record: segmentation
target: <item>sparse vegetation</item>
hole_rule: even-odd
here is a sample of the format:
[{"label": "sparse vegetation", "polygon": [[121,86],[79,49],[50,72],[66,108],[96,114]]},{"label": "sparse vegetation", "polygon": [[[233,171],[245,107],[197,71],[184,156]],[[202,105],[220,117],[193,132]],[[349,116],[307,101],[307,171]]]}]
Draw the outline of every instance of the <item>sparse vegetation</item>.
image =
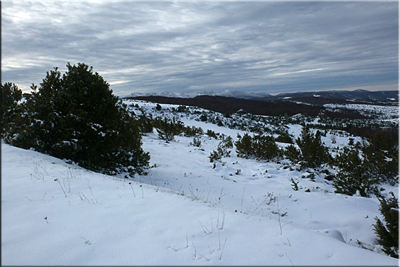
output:
[{"label": "sparse vegetation", "polygon": [[[145,148],[154,153],[154,161],[148,177],[137,176],[131,180],[126,180],[129,176],[124,173],[114,180],[121,178],[121,186],[114,191],[122,200],[127,197],[139,208],[139,201],[145,201],[144,194],[154,196],[149,190],[172,192],[195,201],[204,202],[223,211],[231,210],[237,212],[238,218],[243,215],[250,217],[260,216],[261,222],[268,222],[268,218],[275,221],[277,227],[274,231],[282,234],[285,225],[317,217],[317,209],[308,210],[308,204],[316,198],[322,202],[314,204],[320,208],[326,203],[322,200],[329,199],[331,207],[341,207],[342,203],[350,204],[348,208],[354,213],[354,220],[365,227],[367,221],[372,236],[374,229],[379,239],[375,245],[367,244],[365,239],[355,239],[356,234],[352,231],[353,242],[363,248],[377,251],[381,249],[389,255],[397,257],[397,245],[393,241],[398,228],[393,229],[394,222],[392,214],[387,217],[383,213],[391,214],[394,210],[398,212],[398,208],[385,190],[397,183],[398,171],[397,167],[398,143],[390,134],[374,130],[374,134],[363,136],[351,134],[344,129],[332,128],[321,121],[333,119],[328,117],[317,118],[301,114],[294,115],[258,116],[243,110],[232,113],[219,113],[188,106],[171,107],[164,104],[160,110],[156,104],[142,102],[132,103],[125,101],[129,105],[118,104],[129,116],[137,131],[145,141]],[[74,192],[75,186],[70,186],[70,180],[58,180],[59,187],[55,184],[59,196],[70,201],[75,194],[86,204],[102,203],[95,199],[89,200],[84,192]],[[219,236],[223,226],[215,228],[215,220],[220,218],[214,214],[210,216],[210,225],[203,218],[200,223],[206,235],[218,234],[218,242],[221,241]],[[41,168],[38,162],[36,168],[31,173],[30,179],[41,183],[47,179],[51,170]],[[36,97],[32,95],[14,102],[18,119],[30,121],[34,116],[22,117],[20,111],[28,107],[24,103]],[[203,248],[196,243],[195,254],[200,259],[211,260],[215,247],[209,246],[210,255],[206,255]],[[377,197],[381,200],[381,215],[376,221],[375,229],[371,228],[371,218],[377,215]],[[93,184],[82,186],[97,197],[100,190]],[[100,133],[104,129],[95,124],[90,124],[93,131]],[[142,200],[134,192],[135,183],[142,192]],[[238,136],[236,131],[216,127],[222,125],[227,128],[241,130]],[[177,244],[169,247],[176,252],[181,250]],[[288,239],[282,243],[290,247],[292,241]],[[236,184],[240,190],[227,192],[223,190],[232,190]],[[52,225],[55,221],[47,220],[41,223]],[[329,218],[329,224],[339,225],[336,221]],[[29,195],[25,197],[33,204],[34,198]],[[189,245],[190,233],[186,238],[186,249]],[[223,251],[223,242],[219,242],[219,250]],[[229,201],[222,200],[224,195],[229,195]],[[155,187],[146,187],[144,183],[150,183]],[[299,207],[303,212],[291,212]],[[45,196],[41,193],[42,201],[48,201]],[[360,196],[373,198],[370,200],[360,198]],[[335,122],[345,122],[342,117]],[[9,138],[10,130],[4,134]],[[328,213],[327,218],[336,216]],[[272,189],[275,193],[265,192]],[[18,129],[14,125],[9,129]]]},{"label": "sparse vegetation", "polygon": [[215,150],[211,152],[209,157],[210,161],[210,162],[219,161],[223,158],[221,157],[230,157],[231,150],[227,150],[233,147],[233,144],[232,139],[229,135],[228,137],[223,136],[223,138],[221,142],[219,143],[216,152]]},{"label": "sparse vegetation", "polygon": [[201,147],[201,140],[195,137],[191,143],[189,145],[197,147]]}]

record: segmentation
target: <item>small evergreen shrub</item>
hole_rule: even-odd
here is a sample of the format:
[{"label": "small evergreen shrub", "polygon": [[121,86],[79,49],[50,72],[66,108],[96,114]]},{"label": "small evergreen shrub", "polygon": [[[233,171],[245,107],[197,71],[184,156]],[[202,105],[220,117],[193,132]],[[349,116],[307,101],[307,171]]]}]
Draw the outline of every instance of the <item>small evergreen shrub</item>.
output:
[{"label": "small evergreen shrub", "polygon": [[301,160],[301,153],[294,145],[290,145],[285,148],[284,153],[285,157],[291,161],[292,163],[296,163]]},{"label": "small evergreen shrub", "polygon": [[328,148],[323,145],[321,139],[321,132],[319,131],[314,135],[310,130],[309,126],[305,126],[302,130],[301,135],[296,141],[296,142],[300,149],[301,153],[301,158],[302,162],[301,164],[303,168],[315,168],[325,163],[328,163],[332,161],[332,159],[328,151]]},{"label": "small evergreen shrub", "polygon": [[213,131],[209,129],[208,129],[206,133],[206,135],[207,135],[211,138],[213,138],[218,139],[218,138],[217,134]]},{"label": "small evergreen shrub", "polygon": [[167,143],[173,140],[175,135],[179,135],[183,130],[184,127],[182,122],[178,121],[177,122],[175,118],[174,117],[172,121],[170,121],[166,118],[163,119],[165,120],[156,120],[155,123],[156,126],[153,126],[156,128],[158,135],[161,140],[165,140]]},{"label": "small evergreen shrub", "polygon": [[145,116],[146,115],[141,115],[138,120],[138,122],[139,128],[141,133],[152,133],[153,131],[153,121],[152,119]]},{"label": "small evergreen shrub", "polygon": [[350,196],[356,194],[357,190],[361,196],[368,197],[372,193],[376,192],[376,188],[379,183],[379,178],[371,174],[370,166],[367,161],[360,157],[360,151],[357,149],[351,149],[345,148],[343,152],[339,154],[336,158],[336,164],[340,169],[333,180],[333,187],[335,188],[335,192],[350,195]]},{"label": "small evergreen shrub", "polygon": [[209,155],[210,162],[220,161],[222,159],[223,151],[219,148],[217,148],[217,151],[213,150],[214,151],[210,152],[210,157]]},{"label": "small evergreen shrub", "polygon": [[264,160],[268,161],[282,156],[282,151],[280,150],[273,137],[269,136],[265,136],[257,135],[252,137],[246,133],[242,138],[239,134],[238,139],[235,143],[237,155],[240,157],[247,158],[253,157],[258,160]]},{"label": "small evergreen shrub", "polygon": [[192,143],[191,141],[189,145],[191,146],[200,147],[201,147],[201,140],[198,138],[194,138]]},{"label": "small evergreen shrub", "polygon": [[398,246],[399,242],[398,237],[398,229],[399,209],[398,200],[391,191],[391,197],[387,199],[383,198],[384,197],[380,198],[380,211],[383,216],[384,224],[379,218],[375,217],[376,222],[373,226],[376,234],[378,236],[377,243],[382,246],[382,250],[388,255],[392,257],[399,258],[398,251]]},{"label": "small evergreen shrub", "polygon": [[226,137],[223,136],[223,140],[219,143],[216,152],[215,150],[211,152],[209,157],[210,161],[210,162],[219,161],[223,158],[221,157],[230,157],[230,155],[231,151],[227,149],[234,147],[233,146],[233,142],[231,137],[230,136]]},{"label": "small evergreen shrub", "polygon": [[231,136],[228,136],[222,135],[222,140],[219,145],[220,147],[228,149],[229,148],[233,148],[233,140]]},{"label": "small evergreen shrub", "polygon": [[204,134],[204,132],[202,128],[200,127],[191,126],[186,126],[183,128],[183,132],[184,136],[189,137],[196,136],[200,136]]},{"label": "small evergreen shrub", "polygon": [[299,188],[298,185],[299,182],[295,182],[293,178],[291,178],[292,185],[292,189],[295,191],[298,191]]},{"label": "small evergreen shrub", "polygon": [[254,141],[253,147],[255,148],[255,155],[257,159],[265,160],[267,161],[272,160],[272,159],[281,157],[282,153],[272,136],[263,136],[257,135],[253,137]]},{"label": "small evergreen shrub", "polygon": [[237,135],[238,139],[235,143],[237,155],[239,157],[246,158],[250,158],[250,156],[254,155],[253,149],[253,145],[252,138],[249,134],[245,133],[243,137],[239,134]]},{"label": "small evergreen shrub", "polygon": [[276,143],[277,142],[279,142],[292,144],[294,143],[291,136],[286,132],[281,133],[278,137],[275,138]]},{"label": "small evergreen shrub", "polygon": [[186,112],[187,111],[187,107],[183,105],[179,105],[181,106],[178,106],[177,111],[180,112]]},{"label": "small evergreen shrub", "polygon": [[383,133],[377,133],[368,139],[369,144],[364,146],[361,150],[363,151],[366,161],[370,168],[371,173],[375,176],[382,182],[388,182],[392,185],[398,183],[398,176],[399,172],[398,157],[399,156],[398,151],[399,151],[398,142],[395,138],[391,138]]}]

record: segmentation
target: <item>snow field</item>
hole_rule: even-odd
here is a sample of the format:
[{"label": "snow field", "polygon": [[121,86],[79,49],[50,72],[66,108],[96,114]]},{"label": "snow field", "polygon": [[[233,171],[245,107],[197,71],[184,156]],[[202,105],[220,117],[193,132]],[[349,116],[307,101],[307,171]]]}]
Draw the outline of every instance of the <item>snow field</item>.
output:
[{"label": "snow field", "polygon": [[358,110],[361,114],[368,116],[372,114],[374,114],[378,116],[381,120],[386,120],[396,122],[398,122],[399,116],[399,106],[389,106],[373,105],[351,104],[325,104],[324,107],[334,110],[341,108],[354,110]]},{"label": "snow field", "polygon": [[[223,158],[214,168],[208,157],[221,141],[204,136],[200,138],[202,144],[200,148],[188,145],[194,139],[175,135],[175,140],[169,143],[160,140],[154,132],[143,137],[143,149],[151,154],[149,175],[128,179],[94,173],[52,157],[28,150],[18,148],[2,143],[2,265],[286,265],[397,265],[399,260],[385,256],[374,243],[376,237],[372,229],[375,215],[381,218],[378,199],[334,194],[334,188],[320,175],[316,175],[315,182],[306,177],[309,172],[286,168],[281,164],[238,158],[233,148],[230,157]],[[195,126],[232,136],[235,141],[237,134],[245,132],[182,118],[186,126]],[[290,125],[289,131],[297,137],[301,130],[301,125]],[[374,252],[358,247],[356,240],[372,245]],[[335,146],[348,144],[348,137],[337,137]],[[393,191],[398,197],[398,186],[384,185],[386,192]],[[293,191],[291,179],[299,183],[299,191]],[[324,141],[328,144],[331,139],[328,135]],[[146,104],[149,110],[156,105]],[[162,105],[164,110],[172,105]]]}]

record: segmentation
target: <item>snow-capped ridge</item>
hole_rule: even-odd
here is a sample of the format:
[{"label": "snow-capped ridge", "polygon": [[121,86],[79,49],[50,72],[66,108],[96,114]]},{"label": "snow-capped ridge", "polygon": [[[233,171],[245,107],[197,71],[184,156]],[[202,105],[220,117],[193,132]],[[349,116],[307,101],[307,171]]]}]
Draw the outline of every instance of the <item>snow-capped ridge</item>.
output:
[{"label": "snow-capped ridge", "polygon": [[159,92],[147,92],[149,93],[134,92],[124,97],[125,98],[133,97],[148,96],[161,96],[165,97],[184,98],[192,98],[203,95],[210,96],[218,96],[238,98],[248,99],[259,98],[269,97],[272,95],[265,93],[244,92],[237,90],[226,90],[219,92],[212,90],[207,91],[201,91],[171,92],[167,91]]}]

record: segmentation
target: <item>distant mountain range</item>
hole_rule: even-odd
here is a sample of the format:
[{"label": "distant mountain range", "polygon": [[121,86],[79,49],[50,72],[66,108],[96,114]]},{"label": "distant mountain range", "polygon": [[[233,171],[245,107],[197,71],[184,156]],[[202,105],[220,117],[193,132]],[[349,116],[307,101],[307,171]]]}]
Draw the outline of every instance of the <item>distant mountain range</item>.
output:
[{"label": "distant mountain range", "polygon": [[272,95],[265,93],[250,93],[237,90],[226,90],[222,92],[216,92],[212,90],[210,91],[188,92],[168,92],[146,93],[132,93],[124,98],[134,97],[153,96],[171,97],[176,98],[193,98],[199,96],[218,96],[238,98],[245,99],[259,99],[272,97]]},{"label": "distant mountain range", "polygon": [[335,99],[339,99],[343,100],[356,102],[360,101],[365,102],[398,102],[399,98],[399,90],[385,91],[371,91],[360,89],[352,91],[344,90],[327,91],[311,92],[305,92],[289,93],[277,95],[277,97],[282,98],[288,99],[293,98],[299,99],[300,98],[314,98]]},{"label": "distant mountain range", "polygon": [[243,99],[264,100],[277,100],[281,99],[297,101],[309,103],[318,103],[320,104],[332,102],[361,102],[384,103],[398,103],[399,99],[399,90],[383,91],[371,91],[360,89],[352,91],[348,90],[334,90],[326,91],[308,92],[282,93],[277,95],[273,95],[266,93],[258,93],[246,92],[235,90],[226,90],[222,92],[209,91],[193,92],[170,92],[148,93],[133,93],[123,98],[129,98],[153,96],[158,96],[176,98],[194,98],[198,96],[218,96]]}]

